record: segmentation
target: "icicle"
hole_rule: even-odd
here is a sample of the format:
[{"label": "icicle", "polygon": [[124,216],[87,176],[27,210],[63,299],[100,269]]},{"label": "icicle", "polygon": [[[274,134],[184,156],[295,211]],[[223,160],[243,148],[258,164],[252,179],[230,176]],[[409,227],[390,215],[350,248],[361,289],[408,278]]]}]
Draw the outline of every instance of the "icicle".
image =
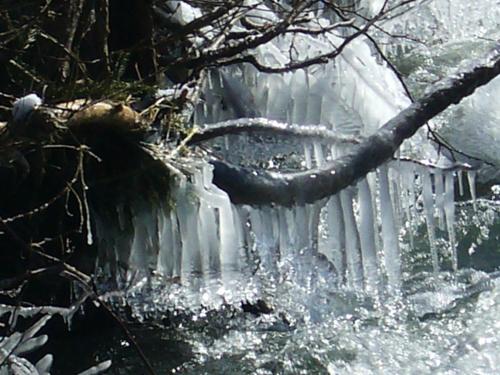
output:
[{"label": "icicle", "polygon": [[87,245],[91,246],[92,245],[94,241],[93,238],[92,229],[90,221],[90,214],[87,205],[86,209],[87,211],[86,218],[86,222],[87,240]]},{"label": "icicle", "polygon": [[202,110],[204,121],[208,121],[207,122],[212,120],[210,116],[209,107],[207,103],[205,102],[203,102],[202,106]]},{"label": "icicle", "polygon": [[173,239],[173,226],[171,221],[169,211],[165,212],[168,208],[161,207],[162,214],[160,218],[160,246],[157,264],[157,270],[165,276],[168,277],[172,277],[174,272],[174,267],[173,262],[174,258],[175,246]]},{"label": "icicle", "polygon": [[321,123],[322,107],[322,103],[323,95],[326,90],[325,84],[323,80],[314,78],[314,76],[310,76],[311,80],[317,81],[313,84],[312,84],[309,92],[307,110],[308,108],[308,113],[306,117],[306,124],[317,124]]},{"label": "icicle", "polygon": [[271,208],[264,207],[259,209],[255,208],[250,210],[250,220],[252,232],[254,236],[254,245],[258,255],[259,266],[261,270],[274,272],[275,268],[275,263],[276,241],[280,240],[274,235],[271,214]]},{"label": "icicle", "polygon": [[289,248],[291,244],[289,236],[287,218],[286,212],[286,208],[280,208],[278,213],[279,217],[279,251],[282,256],[286,256]]},{"label": "icicle", "polygon": [[178,223],[177,216],[174,210],[170,210],[170,222],[172,225],[172,241],[173,245],[172,250],[172,266],[173,268],[172,273],[172,277],[180,277],[182,272],[182,241],[179,227]]},{"label": "icicle", "polygon": [[393,164],[393,168],[388,169],[389,176],[389,180],[392,184],[391,196],[392,200],[393,210],[395,214],[395,220],[396,228],[401,228],[404,220],[401,200],[403,192],[402,185],[402,179],[400,171],[401,170],[401,166],[400,162],[396,162],[398,163]]},{"label": "icicle", "polygon": [[363,265],[367,290],[376,290],[378,285],[378,269],[375,244],[374,217],[371,192],[367,180],[364,179],[358,183],[359,211],[359,230],[363,263]]},{"label": "icicle", "polygon": [[158,260],[160,248],[160,235],[161,225],[160,210],[160,206],[155,203],[151,203],[150,216],[151,220],[148,224],[148,235],[151,239],[151,246],[150,257],[148,260],[148,266],[150,270],[155,269]]},{"label": "icicle", "polygon": [[246,255],[245,248],[248,244],[246,240],[245,229],[246,229],[245,222],[243,222],[242,217],[237,207],[231,204],[232,213],[233,217],[233,229],[235,233],[236,241],[235,246],[236,244],[236,249],[234,249],[235,253],[239,255],[239,259],[241,259],[240,263],[244,264],[244,259],[245,261]]},{"label": "icicle", "polygon": [[305,165],[307,169],[311,169],[313,165],[312,164],[312,158],[310,144],[306,143],[303,144],[304,149]]},{"label": "icicle", "polygon": [[436,208],[438,220],[438,224],[440,229],[444,230],[444,197],[443,176],[442,171],[437,167],[434,171],[435,200]]},{"label": "icicle", "polygon": [[306,119],[309,91],[309,84],[306,70],[296,70],[293,74],[289,91],[291,88],[291,101],[290,103],[292,107],[291,114],[292,112],[292,123],[304,124]]},{"label": "icicle", "polygon": [[[377,202],[378,200],[377,192],[379,191],[376,173],[369,173],[366,177],[372,196],[372,203]],[[378,253],[382,248],[381,241],[381,237],[380,233],[376,219],[379,217],[377,204],[372,204],[373,213],[373,217],[375,218],[374,226],[375,240],[375,248]]]},{"label": "icicle", "polygon": [[300,250],[305,248],[309,246],[310,244],[309,240],[311,236],[310,236],[309,213],[308,207],[304,205],[300,205],[295,208],[295,217],[296,227],[299,231],[295,244],[296,248]]},{"label": "icicle", "polygon": [[239,222],[241,226],[241,241],[244,247],[239,250],[242,255],[242,259],[243,259],[250,264],[253,257],[253,250],[252,246],[253,240],[253,234],[251,230],[251,225],[249,216],[249,212],[250,208],[247,206],[232,206],[237,214],[237,220],[235,217],[235,221]]},{"label": "icicle", "polygon": [[151,251],[151,240],[148,235],[147,223],[149,218],[150,213],[139,208],[139,211],[132,211],[132,220],[134,231],[133,240],[130,253],[130,256],[127,262],[131,269],[136,270],[146,270],[148,263],[147,257],[149,252]]},{"label": "icicle", "polygon": [[285,89],[289,80],[288,75],[279,75],[272,74],[265,76],[268,81],[268,101],[266,105],[266,112],[264,112],[267,118],[276,120],[285,121],[289,123],[293,123],[291,120],[291,115],[286,111],[289,109],[290,95],[290,91]]},{"label": "icicle", "polygon": [[459,188],[459,195],[462,196],[464,195],[463,175],[463,170],[459,169],[457,172],[457,176]]},{"label": "icicle", "polygon": [[476,194],[476,184],[475,186],[476,174],[477,172],[474,170],[468,170],[467,173],[468,182],[469,186],[469,190],[471,195],[473,206],[473,208],[475,212],[477,211]]},{"label": "icicle", "polygon": [[234,228],[235,220],[234,222],[233,211],[228,197],[223,204],[219,206],[219,225],[220,247],[220,259],[222,275],[229,279],[239,271],[239,256],[237,236]]},{"label": "icicle", "polygon": [[203,275],[208,275],[220,271],[219,250],[221,245],[217,236],[218,231],[216,213],[214,209],[208,205],[209,202],[201,201],[198,214],[199,226],[198,226],[200,241],[200,250]]},{"label": "icicle", "polygon": [[363,268],[359,240],[359,234],[357,228],[353,209],[352,196],[352,191],[348,188],[340,191],[340,197],[345,227],[346,260],[348,271],[348,284],[355,289],[361,290],[363,286]]},{"label": "icicle", "polygon": [[[212,167],[206,165],[202,167],[200,182],[195,182],[197,188],[196,191],[200,199],[199,216],[200,221],[199,232],[201,257],[204,262],[204,271],[211,273],[220,271],[224,280],[231,280],[239,270],[239,240],[237,232],[234,228],[235,224],[235,220],[231,203],[226,193],[210,183],[212,176]],[[217,239],[217,232],[219,236]]]},{"label": "icicle", "polygon": [[346,275],[345,242],[346,238],[344,221],[340,199],[339,195],[334,195],[329,200],[327,204],[328,246],[327,253],[325,254],[333,263],[337,271],[340,280],[345,280]]},{"label": "icicle", "polygon": [[410,247],[414,249],[414,237],[413,233],[414,221],[414,217],[416,217],[415,202],[415,189],[414,185],[415,181],[415,171],[413,166],[409,166],[407,170],[402,170],[401,179],[402,177],[402,185],[403,197],[404,207],[406,218],[409,228],[408,232],[410,243]]},{"label": "icicle", "polygon": [[447,172],[445,176],[445,189],[444,206],[449,239],[451,251],[451,255],[452,267],[455,272],[458,268],[458,264],[456,244],[454,224],[455,220],[455,213],[454,190],[454,181],[453,172]]},{"label": "icicle", "polygon": [[316,142],[314,142],[313,145],[314,156],[316,163],[317,167],[321,167],[324,164],[325,160],[322,146],[320,143]]},{"label": "icicle", "polygon": [[385,268],[387,273],[389,290],[396,293],[400,288],[401,284],[401,262],[399,250],[399,245],[397,231],[390,194],[389,187],[388,173],[387,166],[383,166],[379,168],[379,177],[380,199],[381,208],[382,230],[384,253]]},{"label": "icicle", "polygon": [[98,231],[96,235],[100,239],[99,248],[105,248],[106,259],[102,259],[104,267],[111,269],[111,274],[114,275],[116,286],[120,285],[122,281],[125,281],[121,272],[125,267],[122,265],[128,265],[131,257],[134,239],[135,230],[134,226],[133,211],[124,212],[124,206],[117,206],[117,216],[121,215],[123,229],[118,223],[118,228],[109,228],[109,226],[104,226],[104,221],[96,215],[94,217]]},{"label": "icicle", "polygon": [[431,255],[432,263],[434,272],[439,272],[439,263],[437,250],[436,245],[435,233],[434,210],[434,201],[432,191],[432,183],[429,172],[424,166],[420,172],[422,180],[422,191],[424,207],[424,210],[426,218],[426,224],[428,233]]},{"label": "icicle", "polygon": [[189,280],[193,273],[199,273],[201,270],[201,262],[199,248],[198,221],[198,208],[196,203],[190,200],[195,199],[187,187],[179,188],[175,197],[180,237],[182,245],[181,266],[181,277],[184,279]]},{"label": "icicle", "polygon": [[324,200],[322,200],[306,206],[308,215],[309,233],[309,241],[308,245],[312,250],[317,250],[318,244],[318,239],[320,222],[320,218],[321,210],[324,205]]}]

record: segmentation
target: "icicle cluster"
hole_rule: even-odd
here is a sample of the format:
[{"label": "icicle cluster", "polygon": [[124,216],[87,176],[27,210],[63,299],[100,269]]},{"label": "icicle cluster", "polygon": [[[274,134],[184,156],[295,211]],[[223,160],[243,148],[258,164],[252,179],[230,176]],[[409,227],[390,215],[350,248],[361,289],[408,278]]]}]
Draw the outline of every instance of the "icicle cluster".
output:
[{"label": "icicle cluster", "polygon": [[[378,292],[386,285],[389,291],[397,292],[402,284],[401,230],[404,226],[410,233],[416,230],[419,216],[425,215],[429,239],[432,264],[435,271],[439,270],[443,259],[450,259],[453,269],[457,268],[456,242],[454,228],[454,193],[455,171],[424,167],[411,162],[395,161],[370,174],[356,185],[315,204],[289,208],[236,206],[231,203],[227,194],[212,184],[211,165],[198,165],[190,180],[181,178],[172,193],[174,208],[168,205],[150,206],[143,202],[135,202],[127,214],[120,206],[116,211],[122,226],[113,228],[100,218],[96,217],[98,245],[100,249],[100,267],[106,275],[113,275],[120,287],[129,285],[143,277],[158,273],[168,279],[189,283],[194,277],[207,281],[214,278],[221,280],[223,287],[228,290],[231,284],[255,272],[256,267],[267,276],[278,279],[278,263],[284,258],[296,256],[304,252],[324,254],[335,267],[338,283],[360,291]],[[326,150],[320,144],[313,144],[309,162],[313,167],[324,162]],[[436,243],[437,230],[448,230],[449,248],[440,250]],[[472,193],[474,172],[469,172]]]},{"label": "icicle cluster", "polygon": [[[413,2],[409,2],[405,7],[401,7],[397,17],[390,17],[382,23],[387,35],[404,35],[418,37],[419,41],[445,43],[468,42],[474,39],[488,39],[493,40],[499,29],[500,9],[494,0],[488,1],[474,2],[447,0],[420,0]],[[415,38],[409,38],[400,38],[392,43],[388,43],[386,47],[390,52],[409,51],[421,43],[415,43]],[[360,6],[365,9],[380,0],[362,0]],[[394,1],[389,7],[396,5],[402,1]],[[432,43],[432,48],[437,48],[436,43]]]},{"label": "icicle cluster", "polygon": [[[430,83],[450,75],[456,66],[473,58],[480,58],[497,45],[500,35],[500,8],[497,0],[486,0],[479,2],[444,0],[417,0],[399,8],[395,17],[388,17],[379,24],[385,32],[375,31],[374,36],[385,53],[407,76],[406,81],[411,90],[418,96],[420,91]],[[478,159],[496,165],[500,164],[500,152],[497,146],[500,135],[498,124],[500,120],[500,109],[497,98],[500,94],[500,79],[496,78],[487,85],[478,89],[472,96],[465,98],[456,106],[452,106],[434,120],[431,125],[444,143],[476,159],[468,159],[462,155],[454,155],[458,160],[479,164]],[[494,177],[491,169],[479,172],[479,181],[498,180],[498,172]],[[365,9],[370,9],[379,0],[362,0],[360,6]],[[390,7],[402,2],[394,0],[389,2]],[[397,35],[401,37],[390,37]]]},{"label": "icicle cluster", "polygon": [[[206,100],[197,113],[196,123],[209,123],[240,117],[251,117],[256,112],[260,116],[292,124],[321,124],[343,135],[359,134],[368,135],[410,103],[401,85],[393,72],[376,58],[367,40],[359,38],[345,48],[342,54],[334,61],[324,65],[280,74],[262,74],[251,66],[246,65],[220,72],[213,73],[206,89]],[[391,288],[398,289],[401,283],[400,229],[408,222],[414,222],[418,203],[423,200],[423,213],[427,223],[433,268],[438,271],[442,258],[450,258],[453,269],[457,269],[456,243],[454,229],[454,186],[456,172],[452,169],[442,172],[440,168],[417,167],[411,163],[394,162],[380,168],[356,186],[330,198],[324,205],[326,219],[322,229],[329,241],[320,248],[336,266],[340,276],[346,277],[347,284],[357,288],[375,288],[384,276]],[[300,61],[320,54],[341,42],[340,38],[330,35],[317,38],[297,35],[293,39],[295,58]],[[331,160],[350,151],[347,145],[338,145],[327,148],[322,145],[305,141],[303,146],[305,168],[321,167],[325,160]],[[264,47],[259,51],[258,58],[261,63],[270,66],[279,66],[287,62],[291,41],[288,37],[282,37],[277,41]],[[403,153],[424,159],[435,155],[434,150],[422,148],[422,134],[415,141],[406,143]],[[450,251],[439,256],[436,243],[436,217],[438,228],[448,233]]]},{"label": "icicle cluster", "polygon": [[[173,205],[150,205],[145,202],[132,202],[130,209],[117,207],[119,225],[111,229],[104,218],[96,217],[97,237],[101,251],[100,268],[126,285],[138,276],[157,271],[166,277],[188,283],[194,276],[208,279],[216,277],[227,283],[258,268],[272,278],[280,259],[305,251],[324,254],[335,267],[339,283],[356,290],[376,291],[387,285],[389,290],[396,292],[401,288],[403,267],[401,251],[402,231],[408,228],[409,238],[424,215],[429,238],[432,266],[437,272],[445,259],[450,259],[453,269],[457,268],[456,242],[454,228],[454,187],[457,176],[461,186],[461,175],[452,168],[442,169],[400,159],[382,166],[354,186],[315,204],[290,208],[233,206],[226,194],[212,184],[211,166],[204,165],[197,166],[189,178],[180,178],[172,194]],[[319,124],[343,136],[368,135],[410,103],[391,69],[378,61],[366,39],[359,38],[346,47],[337,59],[327,64],[280,74],[262,74],[248,64],[213,72],[209,75],[203,103],[195,111],[195,123],[204,124],[245,117],[263,117],[292,124]],[[302,146],[304,168],[321,167],[325,162],[349,152],[352,146],[340,144],[329,146],[319,142],[303,141]],[[298,60],[314,56],[340,44],[342,39],[331,35],[318,38],[307,36],[293,38]],[[292,40],[285,36],[259,49],[258,58],[264,65],[275,66],[286,63]],[[436,245],[437,229],[447,230],[450,245],[447,253]],[[407,154],[425,156],[418,141],[405,147]],[[232,138],[226,138],[226,154],[241,152],[241,148],[231,144]],[[474,172],[469,172],[470,190],[474,196]]]}]

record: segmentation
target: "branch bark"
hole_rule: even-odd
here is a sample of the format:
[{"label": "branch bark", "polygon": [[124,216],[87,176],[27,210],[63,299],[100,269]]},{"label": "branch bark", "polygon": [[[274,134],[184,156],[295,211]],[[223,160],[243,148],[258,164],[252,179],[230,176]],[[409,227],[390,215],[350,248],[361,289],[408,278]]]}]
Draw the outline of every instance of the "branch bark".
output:
[{"label": "branch bark", "polygon": [[306,138],[325,144],[359,144],[362,138],[358,137],[342,135],[328,129],[324,126],[287,124],[265,118],[241,118],[234,120],[230,120],[214,124],[207,125],[195,133],[187,143],[187,145],[195,145],[221,136],[230,135],[235,135],[245,133],[257,133],[270,135]]},{"label": "branch bark", "polygon": [[72,54],[73,50],[73,43],[83,9],[84,4],[84,0],[80,0],[69,2],[55,0],[53,9],[55,16],[47,25],[47,34],[51,36],[55,40],[55,44],[50,38],[43,54],[49,58],[45,67],[49,73],[49,76],[52,80],[65,82],[70,76]]},{"label": "branch bark", "polygon": [[363,141],[353,152],[329,163],[325,167],[303,172],[283,174],[252,170],[231,165],[221,161],[211,161],[214,168],[213,182],[220,188],[227,192],[233,202],[240,204],[265,205],[274,204],[289,206],[314,202],[320,199],[333,195],[362,178],[368,173],[389,160],[405,139],[410,138],[423,125],[452,104],[457,104],[465,97],[470,95],[479,87],[487,83],[500,74],[500,43],[487,57],[472,64],[470,68],[460,73],[441,81],[430,89],[427,94],[422,97],[385,124],[375,133]]}]

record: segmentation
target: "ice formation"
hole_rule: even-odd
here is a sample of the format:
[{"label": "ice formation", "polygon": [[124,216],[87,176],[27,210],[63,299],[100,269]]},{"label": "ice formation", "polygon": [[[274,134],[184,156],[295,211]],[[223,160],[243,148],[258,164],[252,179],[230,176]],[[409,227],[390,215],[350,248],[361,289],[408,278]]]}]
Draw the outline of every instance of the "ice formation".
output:
[{"label": "ice formation", "polygon": [[[238,206],[231,203],[226,193],[212,184],[212,167],[208,164],[192,165],[188,176],[178,178],[171,195],[176,207],[148,205],[147,200],[132,203],[130,218],[122,206],[115,210],[121,224],[111,229],[102,217],[95,217],[97,242],[101,251],[98,266],[115,277],[120,285],[126,285],[155,271],[171,281],[188,284],[199,278],[207,283],[214,278],[222,281],[222,289],[227,291],[234,280],[249,277],[263,271],[267,277],[279,279],[276,266],[286,258],[309,252],[314,256],[322,253],[335,267],[337,278],[334,282],[355,290],[376,292],[384,288],[397,294],[401,286],[403,270],[401,247],[403,227],[409,225],[410,236],[418,218],[424,218],[428,233],[431,264],[436,273],[443,265],[443,259],[448,259],[454,269],[458,267],[454,226],[454,185],[458,168],[413,161],[417,158],[428,159],[431,154],[419,143],[424,135],[420,134],[413,140],[406,143],[395,160],[382,166],[354,186],[315,204],[287,208]],[[195,111],[195,123],[202,125],[240,118],[261,117],[289,124],[305,125],[317,124],[342,136],[363,136],[371,134],[410,103],[399,81],[391,69],[379,61],[367,38],[358,38],[347,46],[336,60],[323,65],[279,74],[265,74],[246,64],[210,72],[202,101]],[[320,54],[343,41],[340,37],[332,35],[317,38],[305,35],[292,39],[286,35],[258,49],[258,57],[261,62],[270,66],[286,63],[292,41],[299,60]],[[302,153],[302,166],[306,168],[320,167],[327,161],[350,152],[355,145],[338,142],[329,146],[308,139],[296,145],[296,153]],[[229,160],[232,153],[243,153],[250,161],[261,156],[269,164],[274,150],[267,148],[265,156],[258,150],[248,150],[249,141],[255,147],[266,143],[261,139],[249,136],[239,143],[236,137],[227,137],[221,151]],[[437,230],[446,230],[451,252],[446,254],[436,243]],[[474,171],[469,171],[470,192],[474,195]],[[327,25],[328,18],[320,18],[318,22]]]},{"label": "ice formation", "polygon": [[[407,83],[418,90],[429,83],[449,75],[456,66],[473,58],[478,58],[486,53],[497,44],[500,37],[500,8],[497,3],[488,1],[474,2],[447,0],[419,1],[409,2],[399,16],[382,21],[381,26],[388,33],[378,33],[376,36],[385,52],[395,60],[400,60],[408,76]],[[487,85],[478,89],[474,95],[466,98],[458,105],[451,107],[435,120],[436,130],[447,143],[469,156],[497,165],[500,161],[500,152],[497,146],[500,135],[498,124],[500,120],[500,110],[497,99],[500,94],[500,79],[496,78]],[[392,39],[387,35],[415,35],[418,39],[406,38]],[[367,8],[374,0],[363,0],[361,6]],[[484,177],[485,181],[493,176],[489,170]],[[464,160],[463,156],[456,154],[458,160]],[[464,159],[468,162],[477,162],[477,160]]]}]

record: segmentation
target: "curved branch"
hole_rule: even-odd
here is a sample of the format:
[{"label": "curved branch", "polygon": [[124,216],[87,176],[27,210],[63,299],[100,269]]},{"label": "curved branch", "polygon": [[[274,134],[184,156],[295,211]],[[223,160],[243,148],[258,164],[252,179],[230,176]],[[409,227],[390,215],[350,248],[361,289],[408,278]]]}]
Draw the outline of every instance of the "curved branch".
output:
[{"label": "curved branch", "polygon": [[266,133],[272,135],[280,135],[296,137],[306,137],[321,143],[332,144],[344,143],[355,144],[359,144],[362,138],[358,137],[349,136],[338,134],[328,129],[324,126],[304,125],[306,126],[282,123],[277,121],[264,118],[241,118],[239,119],[226,121],[207,125],[192,136],[187,145],[195,145],[214,138],[231,134],[238,134],[252,132]]},{"label": "curved branch", "polygon": [[419,160],[404,157],[402,158],[395,158],[391,161],[389,163],[393,165],[397,165],[398,164],[404,167],[409,166],[419,167],[424,167],[431,170],[452,171],[469,171],[477,169],[477,168],[471,165],[466,163],[455,162],[448,164],[450,165],[443,166],[425,161]]},{"label": "curved branch", "polygon": [[285,18],[267,30],[257,35],[253,35],[240,41],[221,48],[206,48],[200,55],[193,57],[185,57],[172,61],[166,61],[166,63],[173,64],[181,64],[185,67],[195,69],[201,67],[205,67],[213,65],[218,65],[219,61],[231,58],[245,51],[250,50],[267,43],[285,32],[293,23],[295,19],[315,1],[309,0],[298,6],[293,8]]},{"label": "curved branch", "polygon": [[[372,18],[368,20],[364,26],[356,28],[357,31],[346,37],[344,39],[340,45],[333,50],[319,55],[317,56],[298,61],[289,61],[286,65],[278,67],[273,67],[264,65],[259,62],[255,55],[249,54],[232,58],[228,55],[226,60],[218,60],[216,65],[223,66],[232,65],[238,63],[248,63],[252,65],[261,72],[266,73],[283,73],[306,68],[316,65],[326,64],[338,57],[349,44],[357,38],[364,35],[385,13],[383,7],[379,13]],[[268,43],[266,41],[260,44]],[[286,30],[281,33],[286,33]]]},{"label": "curved branch", "polygon": [[220,161],[212,161],[214,168],[214,176],[213,181],[217,186],[226,191],[234,203],[262,205],[267,204],[277,204],[285,206],[310,203],[335,194],[363,177],[368,173],[390,159],[405,139],[409,138],[428,121],[452,104],[456,104],[466,97],[473,93],[475,89],[487,83],[500,74],[500,43],[486,58],[475,63],[469,70],[441,81],[431,88],[429,92],[385,124],[375,133],[363,141],[353,152],[325,165],[325,167],[297,173],[281,174],[251,170],[230,165]]}]

